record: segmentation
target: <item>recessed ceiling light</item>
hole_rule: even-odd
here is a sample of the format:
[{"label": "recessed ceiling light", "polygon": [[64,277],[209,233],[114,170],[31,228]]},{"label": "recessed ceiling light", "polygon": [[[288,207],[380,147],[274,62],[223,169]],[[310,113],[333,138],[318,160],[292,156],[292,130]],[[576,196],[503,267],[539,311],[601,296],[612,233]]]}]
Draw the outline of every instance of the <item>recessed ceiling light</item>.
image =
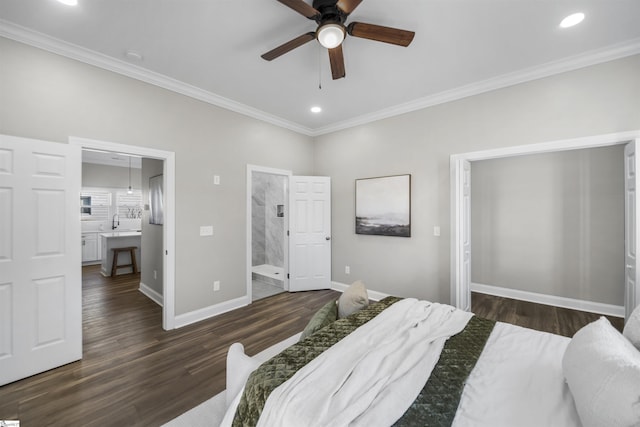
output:
[{"label": "recessed ceiling light", "polygon": [[583,21],[585,17],[584,13],[575,13],[566,17],[561,21],[560,26],[562,28],[568,28],[576,25]]},{"label": "recessed ceiling light", "polygon": [[137,61],[141,61],[144,59],[143,58],[142,54],[134,50],[127,50],[126,52],[125,50],[125,55],[128,59]]},{"label": "recessed ceiling light", "polygon": [[318,106],[315,106],[311,107],[310,111],[313,113],[320,113],[322,110],[322,108]]},{"label": "recessed ceiling light", "polygon": [[59,2],[66,5],[71,6],[75,6],[78,4],[78,0],[58,0],[58,2]]}]

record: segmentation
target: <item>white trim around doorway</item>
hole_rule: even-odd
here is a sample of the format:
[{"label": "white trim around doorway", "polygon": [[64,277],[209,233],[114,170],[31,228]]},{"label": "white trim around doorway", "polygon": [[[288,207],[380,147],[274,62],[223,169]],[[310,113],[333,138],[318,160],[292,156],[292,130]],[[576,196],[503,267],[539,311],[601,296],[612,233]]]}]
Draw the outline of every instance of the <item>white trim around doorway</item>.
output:
[{"label": "white trim around doorway", "polygon": [[[508,147],[450,155],[450,193],[451,197],[450,212],[451,235],[450,276],[451,304],[458,306],[458,301],[470,301],[470,298],[460,298],[464,294],[470,295],[472,285],[470,276],[466,279],[460,266],[464,257],[463,245],[465,237],[471,239],[464,223],[463,184],[459,177],[465,162],[469,162],[533,154],[540,154],[579,149],[603,147],[628,143],[640,137],[640,130],[560,140],[535,144]],[[457,307],[463,309],[468,309],[468,307]]]},{"label": "white trim around doorway", "polygon": [[163,180],[163,187],[165,199],[163,245],[165,256],[163,264],[163,329],[168,330],[176,328],[175,309],[175,152],[137,146],[70,136],[69,144],[78,146],[82,149],[88,149],[101,150],[135,155],[164,161]]},{"label": "white trim around doorway", "polygon": [[292,171],[273,168],[247,164],[247,170],[246,181],[247,188],[246,192],[247,196],[246,209],[246,286],[249,305],[252,301],[252,174],[255,172],[265,173],[275,175],[285,176],[286,179],[285,202],[284,214],[287,221],[285,227],[284,246],[284,287],[285,291],[289,291],[289,281],[287,273],[289,272],[289,247],[287,233],[288,229],[289,211],[289,204],[288,200],[289,186],[290,179],[292,175]]}]

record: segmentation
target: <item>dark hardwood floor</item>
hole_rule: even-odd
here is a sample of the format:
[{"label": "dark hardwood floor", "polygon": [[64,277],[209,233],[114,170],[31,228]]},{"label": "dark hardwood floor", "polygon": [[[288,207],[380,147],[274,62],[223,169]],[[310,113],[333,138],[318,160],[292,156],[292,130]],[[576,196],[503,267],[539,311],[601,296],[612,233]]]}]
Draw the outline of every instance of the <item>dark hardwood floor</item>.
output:
[{"label": "dark hardwood floor", "polygon": [[20,420],[21,427],[82,426],[159,426],[225,389],[226,350],[235,341],[244,343],[246,353],[252,355],[302,330],[314,312],[327,302],[340,294],[334,290],[280,294],[256,302],[246,307],[172,331],[163,331],[161,308],[138,291],[139,274],[105,278],[100,275],[99,266],[83,267],[83,360],[0,387],[0,420]]},{"label": "dark hardwood floor", "polygon": [[[481,317],[560,335],[571,337],[581,328],[591,322],[598,319],[603,315],[546,305],[476,293],[472,293],[472,312]],[[622,331],[624,324],[624,318],[606,316],[613,326]]]},{"label": "dark hardwood floor", "polygon": [[[21,420],[21,427],[64,426],[159,426],[225,389],[226,352],[230,344],[237,341],[244,343],[246,353],[252,355],[302,330],[314,312],[328,301],[340,295],[334,290],[279,294],[256,302],[249,306],[174,331],[164,331],[161,326],[161,308],[138,291],[139,274],[105,278],[100,275],[98,266],[83,268],[83,360],[0,387],[0,419]],[[481,316],[560,334],[571,335],[580,327],[600,316],[591,314],[475,294],[472,299],[474,311]],[[613,324],[621,328],[620,318]]]}]

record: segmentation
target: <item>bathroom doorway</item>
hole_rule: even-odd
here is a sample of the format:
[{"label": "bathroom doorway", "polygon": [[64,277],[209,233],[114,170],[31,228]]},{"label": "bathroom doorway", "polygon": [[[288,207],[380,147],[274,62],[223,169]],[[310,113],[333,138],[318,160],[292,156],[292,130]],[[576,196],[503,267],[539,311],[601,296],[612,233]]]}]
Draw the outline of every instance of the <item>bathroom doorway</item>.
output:
[{"label": "bathroom doorway", "polygon": [[248,201],[248,225],[247,229],[248,245],[247,262],[248,260],[247,291],[249,298],[253,301],[277,294],[288,290],[288,241],[287,237],[288,225],[288,211],[287,207],[288,193],[288,182],[292,172],[257,166],[248,165],[247,171]]}]

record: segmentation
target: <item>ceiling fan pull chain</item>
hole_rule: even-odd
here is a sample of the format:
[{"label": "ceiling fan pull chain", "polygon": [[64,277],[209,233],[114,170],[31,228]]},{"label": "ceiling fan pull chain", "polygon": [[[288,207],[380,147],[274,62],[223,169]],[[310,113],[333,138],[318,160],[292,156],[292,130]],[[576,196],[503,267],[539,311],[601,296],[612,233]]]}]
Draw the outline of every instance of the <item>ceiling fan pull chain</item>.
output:
[{"label": "ceiling fan pull chain", "polygon": [[319,82],[318,80],[319,86],[319,90],[322,90],[322,78],[321,80],[322,75],[321,71],[322,69],[321,58],[322,50],[322,46],[321,48],[319,44],[318,47],[318,70]]}]

